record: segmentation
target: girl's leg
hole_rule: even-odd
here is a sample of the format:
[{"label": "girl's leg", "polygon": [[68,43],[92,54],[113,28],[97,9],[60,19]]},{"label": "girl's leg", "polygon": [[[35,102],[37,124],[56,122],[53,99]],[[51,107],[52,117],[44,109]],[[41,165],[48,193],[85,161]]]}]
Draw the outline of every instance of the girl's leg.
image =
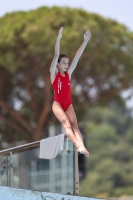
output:
[{"label": "girl's leg", "polygon": [[65,130],[65,132],[69,139],[73,142],[75,146],[79,146],[80,145],[79,142],[75,136],[75,134],[74,134],[70,123],[68,118],[66,114],[60,105],[61,104],[56,103],[58,102],[53,102],[53,104],[52,109],[54,113],[57,118],[61,123],[63,126]]},{"label": "girl's leg", "polygon": [[72,105],[69,107],[68,108],[66,111],[66,114],[68,118],[71,125],[73,131],[75,135],[77,140],[78,140],[79,144],[80,147],[81,145],[81,148],[85,148],[84,145],[83,141],[82,136],[78,127],[77,123],[77,119]]},{"label": "girl's leg", "polygon": [[70,105],[66,111],[66,114],[68,118],[71,125],[73,131],[76,137],[79,142],[80,145],[84,145],[83,142],[82,136],[79,130],[77,123],[77,119],[72,105],[71,106]]}]

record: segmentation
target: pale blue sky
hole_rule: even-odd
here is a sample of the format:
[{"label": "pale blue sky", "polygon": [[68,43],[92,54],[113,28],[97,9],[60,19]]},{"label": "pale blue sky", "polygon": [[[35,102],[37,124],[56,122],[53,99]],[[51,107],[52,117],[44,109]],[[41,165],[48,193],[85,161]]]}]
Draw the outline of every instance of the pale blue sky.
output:
[{"label": "pale blue sky", "polygon": [[22,0],[24,1],[16,0],[1,0],[0,5],[0,16],[2,16],[8,12],[23,10],[27,11],[28,10],[35,9],[42,6],[51,6],[55,5],[60,6],[65,6],[81,8],[86,10],[90,12],[94,12],[102,15],[105,17],[114,19],[121,23],[126,25],[132,32],[133,30],[133,0],[48,0]]}]

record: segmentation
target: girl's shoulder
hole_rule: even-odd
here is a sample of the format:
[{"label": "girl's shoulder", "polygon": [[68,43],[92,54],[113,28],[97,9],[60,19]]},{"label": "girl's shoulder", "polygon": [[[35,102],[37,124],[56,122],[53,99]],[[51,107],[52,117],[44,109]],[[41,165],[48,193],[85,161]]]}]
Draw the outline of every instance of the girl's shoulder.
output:
[{"label": "girl's shoulder", "polygon": [[71,79],[71,75],[67,72],[69,71],[64,72],[66,73],[66,75],[69,79],[70,81]]},{"label": "girl's shoulder", "polygon": [[56,79],[59,75],[59,71],[57,71],[56,70],[55,75],[53,79],[52,83],[53,85]]}]

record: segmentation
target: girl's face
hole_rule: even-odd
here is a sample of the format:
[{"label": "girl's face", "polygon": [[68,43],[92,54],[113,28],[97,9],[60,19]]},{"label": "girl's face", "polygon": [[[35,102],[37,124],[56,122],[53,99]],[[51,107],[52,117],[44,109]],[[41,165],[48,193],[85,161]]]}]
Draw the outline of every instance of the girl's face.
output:
[{"label": "girl's face", "polygon": [[59,71],[63,72],[67,71],[69,63],[69,59],[67,57],[63,57],[59,63],[57,63],[57,67],[59,70]]}]

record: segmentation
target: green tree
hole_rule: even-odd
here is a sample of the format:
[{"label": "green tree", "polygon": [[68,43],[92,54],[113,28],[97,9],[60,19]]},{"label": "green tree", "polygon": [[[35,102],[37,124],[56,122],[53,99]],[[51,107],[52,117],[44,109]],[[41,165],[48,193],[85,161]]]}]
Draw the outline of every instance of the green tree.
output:
[{"label": "green tree", "polygon": [[133,143],[131,131],[132,129],[133,119],[123,114],[119,111],[108,108],[98,107],[89,110],[83,121],[84,126],[86,126],[87,142],[88,149],[90,153],[90,157],[87,160],[87,174],[84,180],[80,184],[80,194],[86,196],[92,196],[105,198],[124,195],[124,194],[129,195],[133,195],[133,189],[132,191],[133,183],[132,179],[133,175],[133,170],[132,166],[133,162],[133,154],[132,145]]},{"label": "green tree", "polygon": [[133,61],[132,57],[133,51],[133,34],[124,26],[113,20],[106,19],[96,14],[92,14],[80,9],[76,9],[55,7],[51,8],[43,7],[36,10],[27,12],[16,12],[6,15],[0,19],[0,104],[1,132],[8,135],[14,132],[14,137],[25,138],[30,141],[41,140],[42,133],[51,121],[55,121],[51,111],[52,98],[51,85],[49,78],[49,68],[53,55],[55,42],[59,28],[63,25],[65,26],[63,37],[61,43],[61,52],[67,53],[71,60],[79,47],[83,39],[83,34],[85,30],[89,28],[92,33],[92,37],[79,62],[77,69],[74,73],[72,79],[72,84],[73,102],[76,112],[81,116],[88,108],[88,106],[98,103],[103,105],[107,105],[113,102],[120,105],[125,105],[121,97],[120,92],[132,86],[133,68],[132,70]]}]

